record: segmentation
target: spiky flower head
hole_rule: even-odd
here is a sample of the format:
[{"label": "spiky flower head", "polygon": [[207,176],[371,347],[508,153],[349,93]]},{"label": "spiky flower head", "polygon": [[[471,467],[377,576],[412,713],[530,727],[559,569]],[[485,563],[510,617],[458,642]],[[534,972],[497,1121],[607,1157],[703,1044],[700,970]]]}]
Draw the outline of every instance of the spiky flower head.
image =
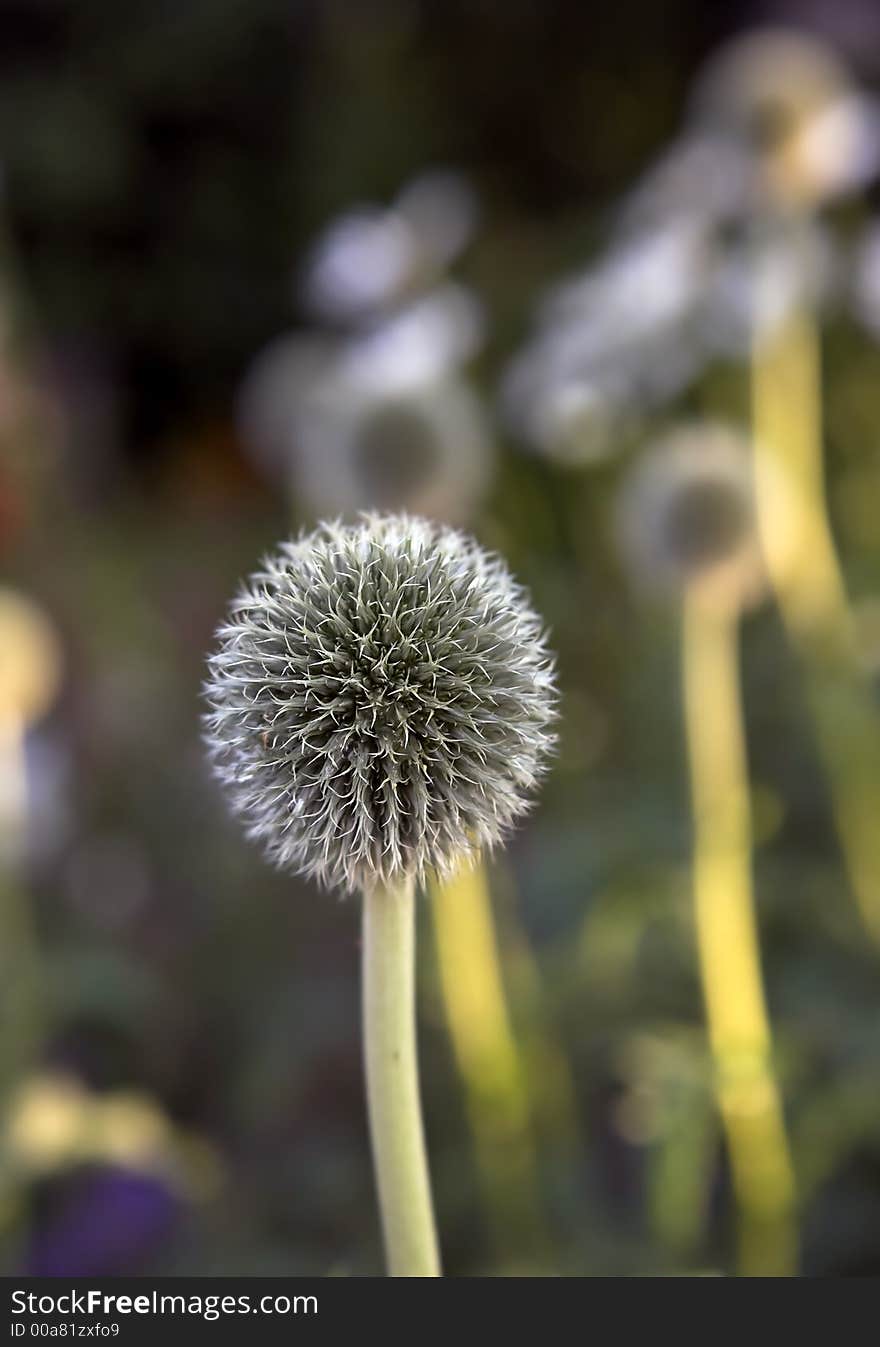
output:
[{"label": "spiky flower head", "polygon": [[355,525],[323,524],[315,532],[281,545],[243,587],[232,606],[209,664],[207,738],[213,762],[252,838],[259,840],[275,863],[349,892],[454,869],[466,856],[498,842],[524,811],[552,748],[555,693],[552,664],[539,619],[503,563],[463,534],[409,516],[366,516]]}]

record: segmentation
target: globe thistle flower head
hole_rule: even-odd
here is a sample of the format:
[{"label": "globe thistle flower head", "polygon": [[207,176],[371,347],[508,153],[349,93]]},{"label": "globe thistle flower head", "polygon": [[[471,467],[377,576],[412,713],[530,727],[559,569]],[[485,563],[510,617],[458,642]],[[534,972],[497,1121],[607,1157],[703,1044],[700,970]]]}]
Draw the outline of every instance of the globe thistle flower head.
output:
[{"label": "globe thistle flower head", "polygon": [[[687,590],[715,608],[736,612],[759,601],[766,587],[765,567],[759,541],[754,488],[752,457],[747,441],[737,431],[719,424],[694,424],[680,428],[647,450],[632,469],[618,500],[617,522],[620,544],[637,581],[647,589],[669,593]],[[779,490],[779,528],[785,528],[785,493]]]},{"label": "globe thistle flower head", "polygon": [[365,516],[355,525],[323,524],[313,533],[282,545],[240,591],[219,634],[207,684],[206,739],[216,769],[247,829],[278,865],[350,892],[452,870],[466,857],[496,844],[524,812],[552,748],[555,699],[552,663],[538,617],[502,562],[462,534],[409,516]]}]

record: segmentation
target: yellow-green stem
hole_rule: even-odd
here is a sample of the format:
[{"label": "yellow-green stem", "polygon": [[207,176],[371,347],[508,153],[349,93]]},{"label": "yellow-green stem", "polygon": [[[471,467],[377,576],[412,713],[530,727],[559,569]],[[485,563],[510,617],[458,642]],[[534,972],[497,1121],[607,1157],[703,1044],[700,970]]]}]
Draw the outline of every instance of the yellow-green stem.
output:
[{"label": "yellow-green stem", "polygon": [[774,1074],[769,1020],[765,1003],[751,877],[751,848],[746,760],[739,681],[736,619],[708,609],[695,597],[687,597],[683,623],[684,706],[694,814],[693,882],[698,951],[720,1114],[725,1133],[739,1215],[739,1265],[745,1275],[785,1276],[796,1273],[797,1255],[793,1174],[779,1088]]},{"label": "yellow-green stem", "polygon": [[712,1101],[706,1092],[695,1088],[679,1105],[662,1135],[649,1154],[647,1185],[648,1208],[652,1229],[662,1244],[691,1259],[704,1228],[711,1185],[711,1175],[717,1153],[718,1126]]},{"label": "yellow-green stem", "polygon": [[464,1086],[477,1159],[497,1240],[507,1242],[512,1236],[525,1234],[543,1254],[546,1238],[541,1211],[536,1148],[531,1123],[526,1077],[507,1008],[489,891],[483,866],[467,865],[451,878],[431,885],[432,909],[441,988],[453,1049]]},{"label": "yellow-green stem", "polygon": [[[18,716],[0,717],[0,1127],[4,1126],[11,1095],[38,1055],[44,1030],[44,990],[40,957],[28,895],[23,885],[22,858],[27,820],[27,778],[25,756],[25,724]],[[22,1174],[14,1167],[6,1164],[0,1166],[0,1238],[3,1250],[3,1267],[11,1268],[20,1252],[22,1217],[28,1200]]]},{"label": "yellow-green stem", "polygon": [[25,760],[25,725],[16,717],[0,718],[0,911],[0,965],[3,975],[0,980],[3,996],[1,1023],[3,1040],[0,1052],[0,1094],[5,1091],[37,1054],[42,1025],[40,960],[28,897],[23,887],[22,856],[27,819],[27,778]]},{"label": "yellow-green stem", "polygon": [[[779,328],[755,333],[751,377],[758,520],[769,573],[790,638],[807,665],[809,702],[816,726],[818,744],[827,776],[844,860],[853,892],[867,930],[880,944],[880,833],[876,826],[880,805],[876,768],[880,755],[880,721],[857,665],[852,618],[829,519],[824,484],[819,332],[813,313],[804,305]],[[757,309],[761,312],[762,265],[759,257],[756,267]],[[790,499],[781,499],[775,484],[781,467]],[[800,243],[795,227],[790,245],[796,254]]]},{"label": "yellow-green stem", "polygon": [[415,918],[414,887],[411,881],[396,887],[375,887],[363,895],[362,990],[366,1077],[371,1140],[389,1274],[404,1277],[432,1277],[441,1275],[432,1204],[419,1091],[415,1010]]}]

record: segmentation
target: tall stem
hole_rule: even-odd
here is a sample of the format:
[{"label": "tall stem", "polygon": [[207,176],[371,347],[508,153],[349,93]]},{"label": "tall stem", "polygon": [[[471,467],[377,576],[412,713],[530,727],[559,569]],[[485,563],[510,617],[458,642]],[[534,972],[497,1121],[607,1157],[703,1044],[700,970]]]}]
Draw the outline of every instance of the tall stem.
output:
[{"label": "tall stem", "polygon": [[371,1139],[389,1272],[392,1277],[432,1277],[441,1275],[432,1205],[419,1092],[415,1012],[415,918],[414,887],[411,881],[394,888],[376,887],[363,895],[363,1010],[366,1076]]},{"label": "tall stem", "polygon": [[[751,382],[753,428],[757,451],[756,476],[758,522],[765,555],[784,618],[791,632],[817,655],[847,659],[851,644],[851,623],[844,583],[831,529],[824,485],[820,340],[815,317],[805,304],[778,329],[756,331],[753,344]],[[791,521],[780,521],[771,470],[778,464],[790,493],[785,507],[793,513]],[[759,314],[763,269],[758,264],[757,287]],[[797,256],[798,239],[791,242]]]},{"label": "tall stem", "polygon": [[[22,862],[27,820],[27,778],[25,758],[25,725],[19,716],[0,714],[0,1124],[4,1123],[11,1096],[38,1055],[44,1030],[44,991],[40,955],[29,902],[23,883]],[[26,1203],[24,1186],[14,1168],[0,1165],[0,1232],[4,1267],[11,1267],[19,1256],[22,1211]]]},{"label": "tall stem", "polygon": [[536,1148],[532,1129],[526,1075],[509,1016],[487,881],[482,864],[463,866],[453,878],[431,885],[432,911],[442,993],[455,1056],[465,1087],[469,1117],[496,1237],[501,1242],[525,1233],[543,1253],[547,1242],[542,1220]]},{"label": "tall stem", "polygon": [[25,761],[25,725],[18,717],[0,717],[0,974],[2,1041],[0,1048],[0,1096],[4,1093],[37,1054],[41,1035],[43,1010],[40,958],[29,901],[23,884],[22,861],[27,821],[27,775]]},{"label": "tall stem", "polygon": [[796,1270],[797,1240],[794,1216],[794,1183],[779,1088],[774,1074],[769,1020],[764,996],[751,876],[751,849],[746,761],[738,667],[737,625],[735,619],[706,609],[697,598],[686,599],[683,632],[684,705],[694,813],[694,902],[700,966],[719,1104],[740,1216],[740,1270],[748,1275],[790,1276]]},{"label": "tall stem", "polygon": [[[830,524],[824,487],[820,339],[815,316],[804,303],[779,330],[755,331],[751,377],[753,426],[756,445],[756,493],[759,528],[770,575],[788,633],[806,665],[808,701],[816,726],[818,744],[829,783],[834,815],[851,886],[868,931],[880,945],[880,833],[876,826],[880,803],[876,766],[880,758],[880,720],[857,662],[851,613]],[[779,519],[779,495],[773,483],[779,466],[789,486],[788,517]],[[756,292],[759,302],[765,277],[760,253],[756,261]],[[794,228],[790,249],[797,255],[801,243]]]}]

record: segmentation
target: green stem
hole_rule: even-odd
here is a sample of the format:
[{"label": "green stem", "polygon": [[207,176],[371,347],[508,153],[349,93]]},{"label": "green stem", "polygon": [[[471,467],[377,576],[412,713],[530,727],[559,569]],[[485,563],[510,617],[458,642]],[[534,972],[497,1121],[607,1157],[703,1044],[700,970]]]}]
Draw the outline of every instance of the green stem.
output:
[{"label": "green stem", "polygon": [[0,777],[6,785],[7,794],[0,817],[0,1023],[2,1030],[0,1049],[0,1098],[4,1097],[38,1056],[43,1031],[44,1003],[40,954],[28,896],[23,884],[22,853],[27,822],[27,778],[25,762],[25,725],[13,719],[0,720]]},{"label": "green stem", "polygon": [[547,1237],[542,1218],[536,1148],[526,1072],[508,1011],[488,883],[483,865],[463,865],[453,877],[430,885],[440,983],[454,1052],[463,1082],[481,1179],[485,1184],[490,1218],[500,1248],[509,1248],[518,1235],[530,1239],[536,1252],[547,1253]]},{"label": "green stem", "polygon": [[371,1139],[389,1272],[391,1276],[420,1277],[441,1276],[432,1205],[419,1093],[415,1013],[415,914],[413,882],[409,881],[397,887],[376,887],[363,896],[363,1009],[366,1075]]},{"label": "green stem", "polygon": [[685,599],[683,630],[684,711],[694,813],[694,893],[697,945],[720,1114],[726,1134],[733,1184],[740,1215],[740,1264],[744,1276],[795,1276],[797,1268],[796,1194],[781,1094],[773,1063],[771,1029],[763,985],[751,869],[752,849],[745,736],[739,675],[737,618],[706,607],[695,592]]}]

